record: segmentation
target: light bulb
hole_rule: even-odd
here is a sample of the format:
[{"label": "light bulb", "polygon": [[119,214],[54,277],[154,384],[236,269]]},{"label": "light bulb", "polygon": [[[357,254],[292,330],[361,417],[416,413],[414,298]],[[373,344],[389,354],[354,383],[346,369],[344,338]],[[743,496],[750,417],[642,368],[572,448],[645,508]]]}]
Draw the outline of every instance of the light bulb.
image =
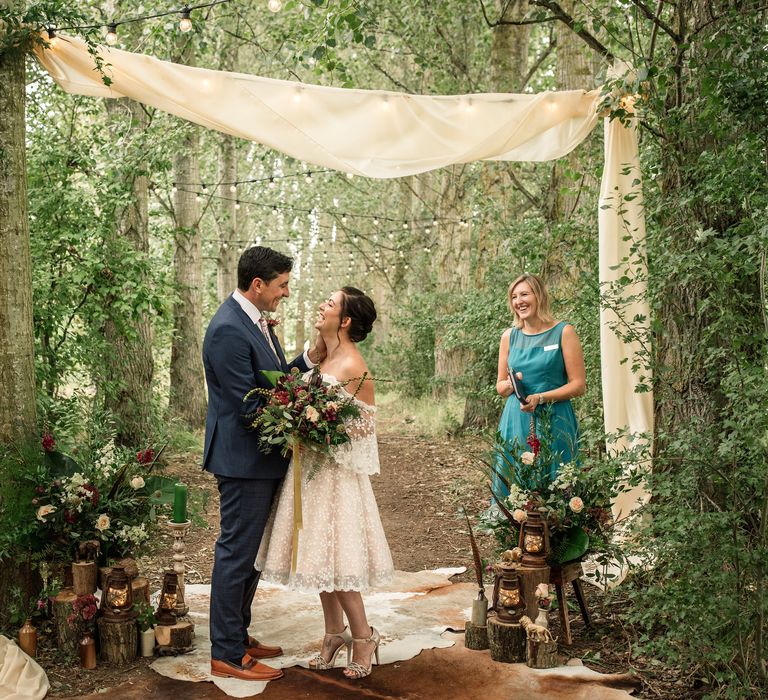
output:
[{"label": "light bulb", "polygon": [[348,179],[353,179],[354,175],[355,174],[351,172],[349,172],[345,174]]},{"label": "light bulb", "polygon": [[235,193],[237,191],[237,187],[236,184],[231,184],[229,188],[229,190],[231,193]]},{"label": "light bulb", "polygon": [[192,23],[190,15],[190,10],[188,7],[184,7],[181,13],[181,19],[179,23],[179,27],[180,31],[185,33],[190,31],[192,28]]},{"label": "light bulb", "polygon": [[270,189],[274,189],[276,187],[276,183],[274,178],[270,178],[268,185]]},{"label": "light bulb", "polygon": [[195,199],[197,203],[200,203],[202,200],[201,196],[198,194],[197,194]]},{"label": "light bulb", "polygon": [[272,213],[273,215],[277,215],[278,213],[278,209],[277,207],[273,207],[272,209]]},{"label": "light bulb", "polygon": [[282,0],[269,0],[267,4],[268,8],[271,12],[275,13],[279,12],[282,7]]},{"label": "light bulb", "polygon": [[208,189],[206,184],[203,183],[202,186],[202,192],[203,194],[207,194],[208,193]]},{"label": "light bulb", "polygon": [[346,215],[342,215],[341,220],[342,223],[345,224],[347,223],[347,219]]},{"label": "light bulb", "polygon": [[117,42],[117,23],[113,23],[108,26],[108,31],[105,37],[105,40],[108,45],[115,45]]},{"label": "light bulb", "polygon": [[236,201],[235,205],[235,209],[238,210],[240,209],[241,205],[239,201]]},{"label": "light bulb", "polygon": [[379,224],[379,220],[378,218],[374,218],[373,222],[377,227]]},{"label": "light bulb", "polygon": [[177,189],[176,183],[173,183],[172,189],[172,193],[175,194],[178,192],[178,187]]},{"label": "light bulb", "polygon": [[[402,226],[404,230],[408,228],[408,224],[405,220],[402,225]],[[391,235],[390,236],[391,238]]]},{"label": "light bulb", "polygon": [[308,184],[311,184],[312,182],[312,174],[310,170],[309,173],[308,171],[305,178],[305,182]]}]

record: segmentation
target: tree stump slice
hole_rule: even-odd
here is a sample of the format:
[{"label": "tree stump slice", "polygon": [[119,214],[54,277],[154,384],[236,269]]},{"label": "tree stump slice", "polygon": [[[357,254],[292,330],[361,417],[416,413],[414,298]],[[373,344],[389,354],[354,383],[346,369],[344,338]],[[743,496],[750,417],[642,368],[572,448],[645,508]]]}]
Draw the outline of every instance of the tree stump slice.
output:
[{"label": "tree stump slice", "polygon": [[167,648],[176,649],[180,651],[187,650],[192,646],[194,637],[194,626],[191,622],[185,621],[180,621],[173,625],[156,625],[155,630],[155,635],[158,646]]},{"label": "tree stump slice", "polygon": [[76,562],[72,564],[73,583],[72,587],[76,595],[85,595],[95,593],[97,586],[97,567],[95,562]]},{"label": "tree stump slice", "polygon": [[536,589],[539,584],[543,583],[548,584],[550,580],[550,567],[546,566],[539,568],[530,568],[522,567],[518,569],[518,574],[526,606],[525,614],[534,621],[538,613],[538,600],[536,594]]},{"label": "tree stump slice", "polygon": [[527,638],[525,630],[518,624],[510,624],[498,621],[497,617],[493,616],[488,618],[487,632],[491,657],[494,661],[506,663],[518,663],[526,661],[526,644]]},{"label": "tree stump slice", "polygon": [[139,576],[134,579],[131,582],[134,604],[141,602],[150,603],[149,581],[145,577]]},{"label": "tree stump slice", "polygon": [[471,621],[467,621],[465,625],[465,648],[472,650],[485,650],[489,648],[488,630],[487,626],[474,625]]},{"label": "tree stump slice", "polygon": [[553,668],[559,665],[557,653],[557,641],[541,642],[537,642],[528,638],[527,643],[527,665],[531,668],[542,669]]},{"label": "tree stump slice", "polygon": [[98,628],[102,660],[117,666],[125,665],[133,661],[137,656],[138,634],[136,622],[132,619],[119,622],[114,622],[99,618],[97,622]]},{"label": "tree stump slice", "polygon": [[53,618],[59,650],[60,649],[73,654],[79,649],[79,640],[76,631],[71,627],[67,621],[67,617],[73,613],[72,604],[77,597],[72,588],[63,588],[53,600],[52,605]]}]

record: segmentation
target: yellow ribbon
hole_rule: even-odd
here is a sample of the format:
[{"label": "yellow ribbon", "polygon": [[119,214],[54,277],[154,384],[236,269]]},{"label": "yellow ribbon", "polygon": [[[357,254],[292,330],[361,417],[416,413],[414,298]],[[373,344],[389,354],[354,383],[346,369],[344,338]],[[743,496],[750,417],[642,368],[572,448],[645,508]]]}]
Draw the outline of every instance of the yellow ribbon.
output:
[{"label": "yellow ribbon", "polygon": [[294,440],[293,449],[294,505],[292,555],[291,574],[295,573],[297,564],[297,560],[299,540],[299,532],[303,527],[302,509],[301,486],[300,444],[298,440]]}]

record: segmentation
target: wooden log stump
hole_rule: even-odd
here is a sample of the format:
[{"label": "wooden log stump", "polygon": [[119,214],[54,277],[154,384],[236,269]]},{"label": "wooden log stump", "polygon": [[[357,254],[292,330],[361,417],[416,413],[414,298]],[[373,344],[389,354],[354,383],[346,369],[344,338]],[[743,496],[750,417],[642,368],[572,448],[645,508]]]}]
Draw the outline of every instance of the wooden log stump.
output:
[{"label": "wooden log stump", "polygon": [[73,590],[76,595],[85,595],[95,593],[97,586],[97,566],[95,562],[75,562],[72,564],[73,582]]},{"label": "wooden log stump", "polygon": [[494,616],[489,616],[487,626],[489,646],[491,657],[494,661],[509,663],[518,663],[526,661],[526,634],[521,625],[501,622]]},{"label": "wooden log stump", "polygon": [[536,594],[536,590],[539,584],[543,583],[547,584],[550,580],[550,567],[547,566],[538,568],[530,568],[522,567],[518,570],[518,574],[526,606],[525,615],[532,619],[536,618],[538,611],[538,600]]},{"label": "wooden log stump", "polygon": [[471,621],[467,621],[465,625],[465,648],[472,650],[485,650],[489,648],[488,631],[487,626],[474,625]]},{"label": "wooden log stump", "polygon": [[72,603],[76,600],[77,597],[72,588],[62,588],[58,595],[53,599],[52,606],[53,617],[58,647],[60,649],[73,654],[78,650],[79,640],[76,631],[71,627],[67,621],[67,617],[73,613]]},{"label": "wooden log stump", "polygon": [[145,577],[139,576],[134,579],[131,582],[134,604],[141,602],[150,603],[149,581]]},{"label": "wooden log stump", "polygon": [[557,641],[538,642],[528,638],[527,643],[527,665],[531,668],[542,669],[553,668],[559,665],[557,653]]},{"label": "wooden log stump", "polygon": [[109,621],[100,617],[97,622],[101,649],[100,656],[104,661],[117,666],[125,665],[133,661],[137,657],[138,634],[135,619],[116,622]]},{"label": "wooden log stump", "polygon": [[161,654],[169,649],[176,650],[180,653],[190,649],[192,647],[194,636],[194,625],[188,621],[180,621],[173,625],[157,625],[155,628],[155,636],[159,647],[163,647],[165,650],[158,650]]}]

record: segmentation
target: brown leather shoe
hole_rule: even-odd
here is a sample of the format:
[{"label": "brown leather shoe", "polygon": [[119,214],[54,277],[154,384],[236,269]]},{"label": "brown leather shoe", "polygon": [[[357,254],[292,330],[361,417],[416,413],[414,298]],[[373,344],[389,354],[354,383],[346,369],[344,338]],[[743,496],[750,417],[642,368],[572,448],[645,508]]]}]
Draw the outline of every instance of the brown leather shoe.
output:
[{"label": "brown leather shoe", "polygon": [[255,659],[273,658],[281,655],[284,653],[282,648],[278,646],[271,646],[261,643],[253,637],[249,637],[246,652],[249,656]]},{"label": "brown leather shoe", "polygon": [[280,679],[284,674],[280,669],[274,669],[264,664],[260,663],[247,654],[243,657],[242,664],[242,668],[234,666],[223,660],[211,659],[211,675],[220,677],[251,681],[268,681]]}]

